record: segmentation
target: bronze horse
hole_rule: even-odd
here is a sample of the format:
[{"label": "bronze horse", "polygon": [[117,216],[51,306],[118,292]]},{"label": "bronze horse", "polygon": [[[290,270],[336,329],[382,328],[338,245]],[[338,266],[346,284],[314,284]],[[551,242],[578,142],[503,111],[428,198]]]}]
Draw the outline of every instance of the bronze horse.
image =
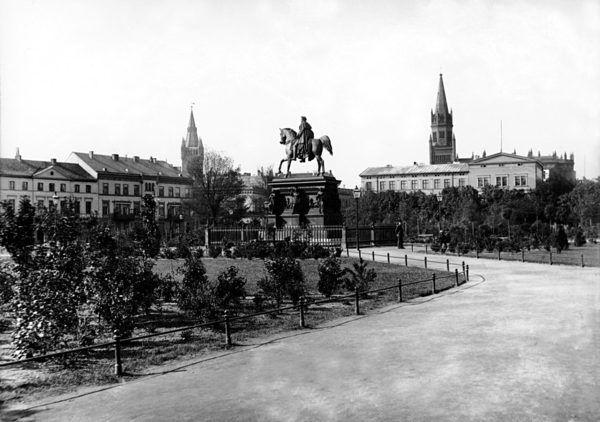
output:
[{"label": "bronze horse", "polygon": [[[315,158],[317,159],[318,167],[318,171],[317,175],[325,175],[325,167],[323,158],[321,157],[324,147],[332,156],[333,154],[331,142],[328,136],[325,135],[320,138],[315,138],[309,141],[308,148],[308,160],[311,161]],[[282,159],[279,166],[278,174],[282,174],[281,169],[282,164],[287,160],[287,168],[286,179],[290,174],[290,166],[293,159],[293,148],[296,148],[298,143],[296,130],[288,128],[280,129],[280,143],[285,145],[286,158]]]}]

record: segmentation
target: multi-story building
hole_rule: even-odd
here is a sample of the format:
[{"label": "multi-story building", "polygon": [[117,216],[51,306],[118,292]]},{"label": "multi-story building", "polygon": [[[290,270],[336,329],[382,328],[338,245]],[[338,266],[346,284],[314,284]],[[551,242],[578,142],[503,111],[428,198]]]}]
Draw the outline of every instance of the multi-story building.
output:
[{"label": "multi-story building", "polygon": [[68,198],[72,198],[79,213],[85,215],[92,215],[98,208],[98,192],[96,180],[82,168],[76,164],[59,162],[55,158],[49,161],[29,160],[22,159],[18,151],[15,158],[0,158],[0,201],[8,201],[13,207],[17,207],[21,198],[28,198],[32,204],[38,207],[51,209],[56,206],[64,205]]},{"label": "multi-story building", "polygon": [[568,160],[565,152],[565,157],[549,156],[538,156],[536,160],[530,150],[527,157],[502,152],[487,156],[485,150],[482,157],[472,155],[470,158],[458,158],[457,145],[453,127],[453,113],[448,107],[442,75],[440,74],[435,110],[431,110],[431,132],[429,140],[429,151],[430,165],[415,163],[411,166],[400,166],[370,167],[360,173],[362,189],[377,191],[394,190],[403,191],[421,191],[438,195],[446,187],[472,186],[479,189],[486,185],[491,184],[509,189],[532,190],[551,174],[556,173],[575,181],[574,162],[573,153]]},{"label": "multi-story building", "polygon": [[140,214],[141,198],[148,193],[156,197],[158,212],[158,222],[161,233],[168,237],[181,233],[184,229],[185,217],[181,207],[183,199],[190,197],[192,184],[192,179],[183,176],[179,167],[175,167],[165,161],[160,161],[153,157],[142,159],[138,156],[130,157],[121,157],[117,154],[107,155],[96,154],[92,150],[88,153],[74,152],[68,157],[67,161],[78,165],[96,180],[98,195],[98,216],[103,219],[112,221],[117,229],[126,228]]}]

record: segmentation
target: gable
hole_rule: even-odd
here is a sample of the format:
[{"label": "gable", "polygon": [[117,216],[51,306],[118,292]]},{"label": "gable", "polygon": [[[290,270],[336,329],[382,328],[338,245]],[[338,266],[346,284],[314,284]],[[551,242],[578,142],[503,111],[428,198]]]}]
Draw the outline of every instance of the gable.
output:
[{"label": "gable", "polygon": [[529,158],[528,157],[505,153],[498,153],[493,155],[472,161],[469,165],[475,165],[502,164],[515,164],[536,163],[537,160]]},{"label": "gable", "polygon": [[34,174],[34,177],[38,178],[51,179],[70,179],[69,175],[63,170],[58,167],[54,166],[50,166],[39,171]]}]

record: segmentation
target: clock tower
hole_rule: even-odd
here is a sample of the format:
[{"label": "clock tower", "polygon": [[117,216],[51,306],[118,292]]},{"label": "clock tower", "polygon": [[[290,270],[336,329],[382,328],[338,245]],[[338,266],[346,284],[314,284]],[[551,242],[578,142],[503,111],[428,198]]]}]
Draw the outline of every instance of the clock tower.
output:
[{"label": "clock tower", "polygon": [[456,142],[453,131],[453,118],[452,111],[449,112],[444,88],[442,74],[440,74],[439,84],[435,111],[431,110],[431,132],[429,140],[430,160],[430,164],[445,164],[454,162],[456,158]]}]

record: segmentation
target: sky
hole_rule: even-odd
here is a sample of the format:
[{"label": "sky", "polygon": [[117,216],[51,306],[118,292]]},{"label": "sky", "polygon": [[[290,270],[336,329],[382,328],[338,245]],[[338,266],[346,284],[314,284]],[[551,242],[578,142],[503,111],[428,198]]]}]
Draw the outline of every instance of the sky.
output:
[{"label": "sky", "polygon": [[[147,157],[153,156],[179,166],[181,140],[186,134],[191,105],[204,146],[231,157],[243,172],[256,173],[258,168],[277,167],[286,154],[279,142],[279,128],[298,128],[301,116],[306,116],[316,136],[330,136],[334,154],[324,153],[325,165],[348,189],[360,184],[359,173],[369,167],[429,162],[430,110],[435,107],[439,77],[442,72],[448,103],[453,112],[458,155],[463,157],[503,151],[525,155],[531,148],[536,155],[574,153],[577,177],[600,177],[600,2],[596,0],[456,1],[214,0],[174,1],[0,0],[0,157],[14,157],[18,147],[24,159],[65,161],[72,151]],[[316,161],[292,164],[292,172],[316,172]]]}]

